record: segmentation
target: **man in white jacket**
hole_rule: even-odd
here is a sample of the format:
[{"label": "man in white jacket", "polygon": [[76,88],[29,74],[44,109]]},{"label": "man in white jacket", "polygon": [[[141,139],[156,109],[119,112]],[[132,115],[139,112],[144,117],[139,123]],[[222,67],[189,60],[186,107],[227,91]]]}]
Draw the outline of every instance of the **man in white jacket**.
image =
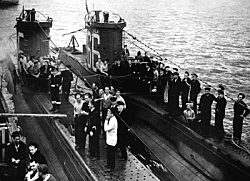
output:
[{"label": "man in white jacket", "polygon": [[107,114],[107,116],[104,123],[104,131],[106,132],[106,136],[107,152],[107,168],[105,171],[105,172],[109,172],[114,171],[115,167],[115,147],[117,143],[117,137],[118,123],[116,118],[113,113],[112,113],[110,109],[108,109]]}]

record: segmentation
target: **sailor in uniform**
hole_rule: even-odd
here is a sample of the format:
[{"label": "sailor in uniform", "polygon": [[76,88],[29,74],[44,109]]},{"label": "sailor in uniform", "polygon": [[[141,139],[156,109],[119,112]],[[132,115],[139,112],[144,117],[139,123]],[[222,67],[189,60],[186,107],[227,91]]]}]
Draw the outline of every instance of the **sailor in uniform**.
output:
[{"label": "sailor in uniform", "polygon": [[224,96],[224,91],[219,89],[218,92],[218,97],[214,100],[218,103],[216,103],[215,114],[215,125],[216,135],[217,133],[216,137],[220,140],[223,139],[225,133],[223,125],[223,120],[225,116],[225,110],[227,102]]},{"label": "sailor in uniform", "polygon": [[179,98],[181,90],[181,80],[179,76],[179,74],[180,73],[177,72],[173,73],[173,78],[169,85],[169,93],[168,91],[169,97],[169,103],[171,110],[171,111],[175,112],[179,111]]},{"label": "sailor in uniform", "polygon": [[190,75],[192,75],[192,80],[190,86],[191,84],[190,97],[190,101],[194,102],[193,103],[193,109],[195,113],[196,114],[197,114],[196,109],[197,111],[197,99],[199,92],[200,94],[201,89],[200,82],[197,80],[198,76],[198,75],[194,73]]},{"label": "sailor in uniform", "polygon": [[[117,110],[117,114],[120,116],[115,115],[117,116],[118,124],[118,141],[117,145],[120,149],[121,155],[119,159],[119,160],[124,161],[128,160],[127,159],[127,153],[126,149],[127,145],[127,141],[129,128],[127,125],[131,126],[130,125],[128,121],[130,120],[128,114],[126,110],[124,110],[125,108],[125,103],[121,101],[117,101],[117,105],[116,106]],[[124,120],[125,121],[127,122],[125,124]]]},{"label": "sailor in uniform", "polygon": [[7,151],[7,167],[12,180],[20,181],[24,179],[26,168],[27,153],[26,150],[27,150],[26,145],[21,139],[21,136],[19,132],[15,131],[16,132],[13,132],[11,136],[13,140],[12,143],[8,146]]},{"label": "sailor in uniform", "polygon": [[61,78],[62,80],[60,72],[59,73],[58,68],[54,67],[53,66],[50,78],[50,87],[51,99],[51,103],[53,107],[50,111],[58,112],[60,107],[61,103],[60,99],[59,94],[61,83]]},{"label": "sailor in uniform", "polygon": [[128,50],[127,45],[124,45],[124,47],[122,53],[124,60],[126,61],[130,55],[129,48]]},{"label": "sailor in uniform", "polygon": [[107,116],[104,123],[104,131],[106,132],[106,136],[107,152],[107,168],[105,171],[105,172],[109,172],[114,171],[115,167],[115,147],[117,143],[117,135],[118,123],[116,118],[110,109],[108,109],[107,112]]},{"label": "sailor in uniform", "polygon": [[214,100],[215,100],[215,96],[214,95],[210,93],[210,87],[206,87],[205,89],[205,93],[201,96],[200,101],[199,112],[200,110],[201,116],[201,123],[202,131],[204,134],[204,136],[208,136],[209,130],[211,119],[211,106]]},{"label": "sailor in uniform", "polygon": [[238,96],[238,100],[235,102],[234,107],[234,111],[233,128],[233,139],[238,145],[241,141],[241,137],[242,133],[243,121],[246,116],[250,113],[249,108],[248,110],[247,106],[243,101],[243,100],[245,97],[246,96],[242,93],[239,93]]},{"label": "sailor in uniform", "polygon": [[79,126],[82,128],[84,128],[82,132],[81,130],[79,137],[80,143],[79,145],[80,149],[86,150],[85,149],[86,141],[86,137],[88,133],[88,128],[89,112],[90,112],[89,105],[92,99],[91,94],[89,93],[85,93],[84,98],[84,102],[82,106],[81,113],[82,117],[81,115],[81,122]]},{"label": "sailor in uniform", "polygon": [[71,85],[71,81],[73,81],[73,75],[71,71],[69,70],[71,67],[72,66],[68,65],[66,66],[66,70],[64,70],[61,72],[62,80],[62,93],[64,97],[65,101],[69,102],[68,101],[69,96]]},{"label": "sailor in uniform", "polygon": [[75,96],[75,100],[76,100],[74,104],[74,116],[75,126],[74,124],[75,130],[75,149],[79,149],[81,147],[79,146],[81,143],[81,137],[80,137],[82,134],[84,128],[81,123],[82,118],[81,120],[82,115],[81,112],[84,101],[83,101],[80,93],[76,93]]},{"label": "sailor in uniform", "polygon": [[89,138],[89,149],[90,155],[94,157],[92,160],[99,160],[100,158],[100,153],[99,138],[101,126],[100,112],[99,111],[93,103],[94,102],[89,102],[89,111],[90,109],[89,116],[88,126]]},{"label": "sailor in uniform", "polygon": [[191,84],[190,86],[191,82],[191,79],[189,77],[189,73],[186,71],[184,75],[184,78],[182,79],[181,86],[181,95],[182,105],[182,109],[185,110],[188,102],[189,100],[189,95]]}]

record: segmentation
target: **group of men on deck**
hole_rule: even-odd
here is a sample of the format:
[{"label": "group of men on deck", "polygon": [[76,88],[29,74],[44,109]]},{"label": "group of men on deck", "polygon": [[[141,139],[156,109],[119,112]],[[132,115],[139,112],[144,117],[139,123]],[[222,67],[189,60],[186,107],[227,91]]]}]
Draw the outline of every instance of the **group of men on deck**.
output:
[{"label": "group of men on deck", "polygon": [[21,138],[22,138],[20,131],[16,131],[12,133],[11,138],[12,136],[12,141],[7,147],[7,171],[4,175],[4,179],[6,180],[15,181],[56,181],[56,178],[51,174],[49,172],[46,159],[40,151],[38,150],[39,146],[38,144],[34,142],[30,142],[28,146],[26,144]]},{"label": "group of men on deck", "polygon": [[[211,119],[213,101],[216,102],[215,111],[215,134],[220,141],[223,138],[225,133],[223,125],[223,121],[227,102],[224,96],[224,89],[219,89],[217,97],[210,93],[211,87],[206,87],[205,92],[201,97],[199,103],[197,102],[198,96],[201,91],[201,85],[198,79],[198,75],[194,73],[189,78],[189,72],[185,72],[181,80],[177,67],[172,69],[161,62],[155,61],[145,53],[143,57],[139,51],[134,60],[128,58],[129,51],[124,55],[123,60],[117,60],[110,66],[107,59],[103,62],[100,58],[96,64],[97,71],[101,76],[101,81],[105,87],[98,87],[97,83],[93,83],[92,88],[93,94],[85,93],[83,96],[79,93],[75,94],[74,112],[76,149],[86,150],[86,137],[89,136],[89,154],[93,156],[93,160],[100,160],[100,148],[99,137],[102,132],[107,144],[107,172],[114,170],[115,166],[115,151],[118,147],[121,152],[121,160],[127,160],[126,144],[127,132],[130,129],[127,126],[129,119],[126,112],[126,104],[119,91],[110,86],[110,81],[106,77],[110,75],[118,79],[123,78],[119,85],[130,91],[137,93],[158,95],[161,102],[167,103],[171,112],[181,111],[188,121],[197,120],[199,116],[202,133],[205,136],[209,135],[209,130]],[[49,88],[51,95],[52,111],[58,112],[61,103],[59,95],[61,85],[63,85],[63,92],[65,100],[68,101],[71,83],[73,76],[68,65],[67,70],[61,72],[56,66],[52,66],[45,61],[44,65],[40,67],[40,82],[46,81],[45,85],[49,84]],[[237,100],[234,105],[233,136],[235,142],[240,143],[242,132],[243,119],[249,114],[249,110],[243,100],[246,96],[240,92]],[[181,110],[179,103],[180,96],[181,98]],[[46,72],[46,77],[43,73]]]},{"label": "group of men on deck", "polygon": [[100,134],[106,140],[107,158],[106,172],[114,171],[115,167],[115,150],[119,149],[121,152],[120,156],[120,160],[127,161],[126,141],[128,128],[125,121],[129,120],[126,114],[126,104],[124,100],[120,94],[120,90],[116,90],[112,87],[105,86],[104,88],[100,87],[94,82],[92,86],[93,94],[85,93],[83,96],[79,93],[75,94],[74,112],[75,124],[75,139],[76,145],[75,149],[80,150],[86,150],[86,140],[87,134],[89,137],[89,150],[89,155],[93,157],[92,160],[94,161],[100,159]]},{"label": "group of men on deck", "polygon": [[[200,124],[203,136],[207,136],[209,134],[209,130],[211,119],[212,103],[216,101],[215,114],[215,136],[220,140],[223,138],[225,133],[223,125],[223,120],[225,116],[225,111],[227,102],[224,96],[224,88],[218,90],[218,96],[216,97],[212,94],[210,92],[211,87],[206,87],[205,92],[201,97],[198,105],[197,102],[198,96],[202,90],[201,85],[198,79],[198,75],[194,73],[189,78],[189,72],[185,71],[183,78],[181,80],[177,67],[171,70],[169,66],[165,66],[162,62],[153,60],[151,56],[149,58],[146,51],[144,57],[139,50],[136,56],[132,59],[129,58],[129,51],[126,46],[124,49],[122,59],[118,59],[111,65],[107,65],[109,60],[105,60],[105,73],[103,73],[102,65],[103,64],[100,58],[97,64],[98,73],[105,76],[110,75],[121,81],[121,84],[130,91],[133,91],[142,94],[156,94],[160,100],[168,103],[168,106],[171,112],[179,112],[180,110],[187,115],[193,108],[193,114],[191,113],[187,118],[188,120],[200,118]],[[233,124],[234,132],[233,137],[236,142],[240,142],[242,130],[242,117],[246,117],[249,113],[249,110],[243,100],[245,96],[242,93],[238,95],[238,99],[234,105],[234,119]],[[239,119],[238,112],[239,107],[244,110]],[[179,102],[181,96],[181,110]],[[103,81],[106,78],[102,78]],[[108,82],[102,82],[105,84]],[[156,100],[157,96],[155,96]]]},{"label": "group of men on deck", "polygon": [[73,75],[70,70],[71,66],[67,65],[64,70],[60,70],[58,63],[55,59],[46,57],[38,57],[25,55],[24,53],[20,53],[20,61],[21,73],[24,84],[30,87],[33,87],[36,91],[41,92],[46,92],[50,91],[51,95],[52,111],[58,112],[61,104],[59,94],[61,90],[65,101],[69,101],[68,100],[70,92],[71,83],[73,80]]}]

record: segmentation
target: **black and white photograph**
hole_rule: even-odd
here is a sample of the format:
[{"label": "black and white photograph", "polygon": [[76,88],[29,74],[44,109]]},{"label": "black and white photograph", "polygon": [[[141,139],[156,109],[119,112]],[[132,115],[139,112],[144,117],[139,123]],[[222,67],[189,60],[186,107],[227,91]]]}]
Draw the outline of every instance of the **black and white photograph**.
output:
[{"label": "black and white photograph", "polygon": [[246,181],[250,179],[250,0],[44,0],[0,0],[0,181]]}]

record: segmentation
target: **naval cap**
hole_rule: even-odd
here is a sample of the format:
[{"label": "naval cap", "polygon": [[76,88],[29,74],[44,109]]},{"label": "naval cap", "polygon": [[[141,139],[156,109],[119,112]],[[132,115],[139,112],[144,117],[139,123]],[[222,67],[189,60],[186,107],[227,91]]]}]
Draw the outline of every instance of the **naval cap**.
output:
[{"label": "naval cap", "polygon": [[211,88],[210,86],[206,86],[205,89],[205,90],[209,90],[210,92]]},{"label": "naval cap", "polygon": [[197,77],[199,76],[195,73],[190,74],[196,77]]},{"label": "naval cap", "polygon": [[245,98],[245,94],[243,93],[239,93],[238,96],[240,96],[241,94],[243,100]]},{"label": "naval cap", "polygon": [[178,72],[178,69],[176,68],[174,68],[172,69]]},{"label": "naval cap", "polygon": [[117,105],[119,106],[120,105],[125,105],[124,102],[120,101],[117,101]]},{"label": "naval cap", "polygon": [[224,95],[224,91],[220,89],[219,88],[218,93]]},{"label": "naval cap", "polygon": [[179,76],[179,73],[178,72],[174,72],[173,75],[175,75]]}]

